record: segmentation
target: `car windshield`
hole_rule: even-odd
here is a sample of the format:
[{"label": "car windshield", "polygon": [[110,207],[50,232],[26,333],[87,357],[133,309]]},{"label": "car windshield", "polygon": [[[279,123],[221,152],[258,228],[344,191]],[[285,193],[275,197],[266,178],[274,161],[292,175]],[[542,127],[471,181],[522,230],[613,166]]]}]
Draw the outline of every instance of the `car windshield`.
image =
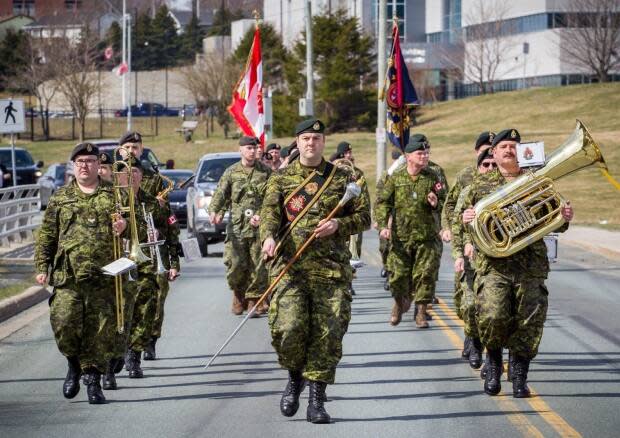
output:
[{"label": "car windshield", "polygon": [[66,165],[62,164],[57,166],[56,165],[55,174],[55,178],[58,179],[64,179]]},{"label": "car windshield", "polygon": [[224,172],[228,167],[237,162],[241,160],[238,156],[233,158],[221,158],[204,160],[200,168],[198,179],[198,183],[214,182],[218,182]]},{"label": "car windshield", "polygon": [[[34,164],[33,160],[31,156],[27,151],[23,150],[16,150],[15,152],[16,166],[19,167],[30,166]],[[0,163],[8,168],[12,168],[11,150],[0,150]]]},{"label": "car windshield", "polygon": [[175,189],[178,189],[180,184],[182,183],[192,176],[193,173],[191,171],[183,172],[172,172],[160,171],[161,174],[171,179],[174,183]]}]

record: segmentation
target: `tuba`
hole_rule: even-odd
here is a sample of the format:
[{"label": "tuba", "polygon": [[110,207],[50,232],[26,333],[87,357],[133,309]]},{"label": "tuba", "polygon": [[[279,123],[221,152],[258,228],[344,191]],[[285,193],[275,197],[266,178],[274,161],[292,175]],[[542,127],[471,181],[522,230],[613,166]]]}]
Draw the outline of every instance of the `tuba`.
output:
[{"label": "tuba", "polygon": [[599,148],[586,127],[581,121],[577,120],[577,125],[571,136],[547,158],[545,165],[536,171],[529,171],[478,202],[474,207],[476,215],[470,226],[470,231],[477,248],[488,256],[497,258],[510,256],[562,226],[565,222],[561,214],[565,199],[555,190],[554,181],[596,163],[606,172],[607,167]]}]

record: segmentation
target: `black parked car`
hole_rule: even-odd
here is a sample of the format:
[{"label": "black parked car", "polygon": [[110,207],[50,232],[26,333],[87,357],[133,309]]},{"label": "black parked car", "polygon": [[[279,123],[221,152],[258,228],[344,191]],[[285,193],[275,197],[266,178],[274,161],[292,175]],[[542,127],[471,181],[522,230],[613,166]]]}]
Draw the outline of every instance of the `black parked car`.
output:
[{"label": "black parked car", "polygon": [[[22,148],[15,148],[16,171],[17,181],[17,185],[21,185],[36,184],[38,179],[42,174],[41,169],[44,165],[43,161],[40,161],[35,164],[34,160],[28,151]],[[12,175],[12,167],[11,148],[9,147],[0,147],[0,162],[6,169],[8,173]],[[5,186],[9,186],[13,185],[12,176],[10,180],[5,181]]]},{"label": "black parked car", "polygon": [[67,166],[66,163],[55,163],[50,165],[46,172],[40,177],[38,183],[40,187],[41,208],[43,209],[47,208],[50,197],[54,194],[56,190],[65,184],[65,175]]},{"label": "black parked car", "polygon": [[[131,112],[132,116],[138,117],[161,116],[172,116],[174,117],[179,116],[179,109],[174,109],[168,108],[160,104],[154,103],[139,103],[139,104],[131,106]],[[127,117],[127,108],[115,111],[115,117]]]},{"label": "black parked car", "polygon": [[187,226],[187,202],[186,204],[187,187],[179,188],[180,185],[193,175],[193,171],[186,169],[165,169],[159,171],[162,175],[171,179],[174,183],[175,187],[169,195],[169,199],[171,208],[178,221],[180,226],[185,227]]}]

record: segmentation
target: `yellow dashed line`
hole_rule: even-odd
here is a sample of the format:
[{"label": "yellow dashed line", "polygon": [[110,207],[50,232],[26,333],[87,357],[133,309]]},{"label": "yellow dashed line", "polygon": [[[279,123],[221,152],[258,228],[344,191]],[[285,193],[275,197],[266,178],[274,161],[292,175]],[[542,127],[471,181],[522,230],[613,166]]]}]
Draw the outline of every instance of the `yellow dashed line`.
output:
[{"label": "yellow dashed line", "polygon": [[[548,405],[534,390],[530,385],[532,397],[526,399],[529,405],[562,437],[581,437],[582,435],[577,431]],[[528,436],[543,436],[537,428],[529,422],[530,421],[521,414],[509,415],[510,420],[520,431]],[[454,345],[460,348],[463,343],[459,335],[441,319],[437,312],[433,312],[433,321],[442,327],[446,329],[446,333]],[[450,320],[456,321],[459,326],[464,326],[463,322],[457,317],[455,312],[440,298],[438,305],[445,314],[448,315]],[[516,404],[508,399],[503,394],[495,399],[506,412],[506,408],[517,409]]]}]

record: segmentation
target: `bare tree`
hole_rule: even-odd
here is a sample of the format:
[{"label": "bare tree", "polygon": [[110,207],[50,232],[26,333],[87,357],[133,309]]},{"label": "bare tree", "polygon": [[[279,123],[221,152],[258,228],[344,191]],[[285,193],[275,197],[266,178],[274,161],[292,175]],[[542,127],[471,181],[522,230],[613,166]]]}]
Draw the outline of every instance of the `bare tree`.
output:
[{"label": "bare tree", "polygon": [[227,125],[230,121],[226,108],[230,102],[233,88],[239,75],[239,67],[232,64],[229,60],[217,55],[213,55],[206,59],[198,61],[195,65],[186,67],[181,70],[183,81],[181,85],[187,89],[193,96],[197,106],[209,108],[209,112],[212,117],[217,116],[219,124],[227,131]]},{"label": "bare tree", "polygon": [[513,57],[508,54],[510,48],[514,46],[510,24],[507,18],[510,6],[508,0],[472,0],[469,13],[464,17],[467,24],[458,34],[452,34],[450,43],[438,47],[438,55],[446,70],[452,78],[477,85],[481,94],[492,93],[499,69],[509,70],[507,61]]},{"label": "bare tree", "polygon": [[620,0],[570,0],[565,9],[563,14],[557,14],[558,26],[567,28],[561,30],[559,43],[562,51],[562,60],[575,66],[586,70],[595,74],[600,82],[606,82],[610,80],[610,72],[620,70]]},{"label": "bare tree", "polygon": [[26,52],[25,54],[27,62],[24,66],[11,80],[10,85],[15,88],[25,89],[33,96],[37,99],[39,110],[42,130],[45,140],[50,140],[49,115],[49,106],[51,102],[58,90],[58,86],[57,82],[53,80],[56,73],[53,60],[57,58],[58,50],[58,46],[48,39],[36,40],[29,37],[27,40]]},{"label": "bare tree", "polygon": [[80,141],[84,141],[86,119],[93,106],[93,101],[99,90],[100,84],[96,72],[98,54],[96,50],[96,39],[85,30],[78,41],[67,38],[58,38],[54,43],[59,49],[58,57],[53,63],[55,71],[54,79],[59,91],[65,98],[80,125]]}]

